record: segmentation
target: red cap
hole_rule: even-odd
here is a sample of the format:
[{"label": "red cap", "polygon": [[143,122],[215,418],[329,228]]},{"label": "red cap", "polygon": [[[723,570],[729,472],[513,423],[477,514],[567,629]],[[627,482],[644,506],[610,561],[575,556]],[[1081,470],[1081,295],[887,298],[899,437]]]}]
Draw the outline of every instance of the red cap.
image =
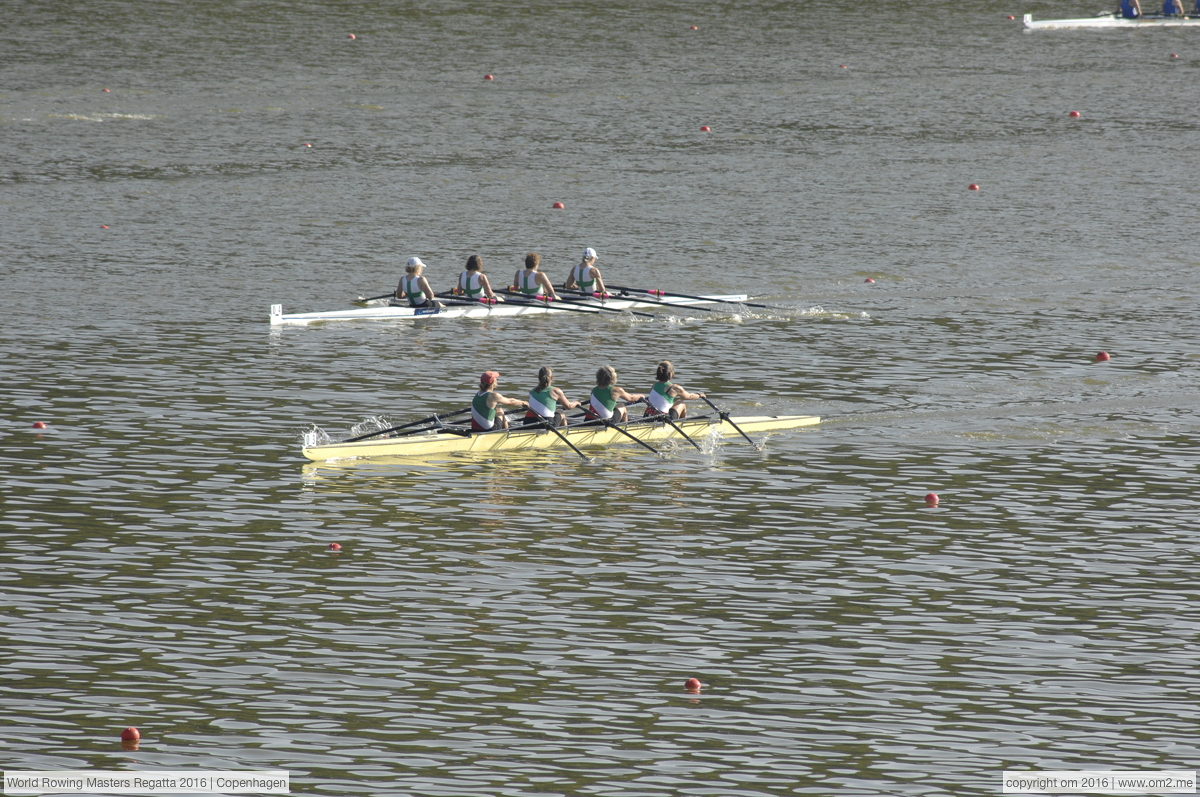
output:
[{"label": "red cap", "polygon": [[480,381],[481,385],[485,386],[496,382],[500,375],[498,372],[488,370],[481,375]]}]

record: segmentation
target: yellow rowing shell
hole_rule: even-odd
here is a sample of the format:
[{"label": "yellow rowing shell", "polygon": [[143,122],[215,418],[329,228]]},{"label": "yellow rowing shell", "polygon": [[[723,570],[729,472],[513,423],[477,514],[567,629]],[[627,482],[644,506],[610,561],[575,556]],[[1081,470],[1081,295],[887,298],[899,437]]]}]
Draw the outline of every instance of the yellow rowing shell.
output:
[{"label": "yellow rowing shell", "polygon": [[[567,448],[561,438],[548,429],[535,427],[517,427],[508,431],[482,433],[466,437],[442,433],[431,433],[395,438],[305,446],[302,450],[303,455],[312,461],[389,456],[412,456],[421,457],[462,452],[483,453],[532,449]],[[730,418],[747,434],[779,431],[818,424],[821,419],[816,416],[748,416]],[[615,429],[602,426],[582,426],[558,429],[575,445],[580,448],[606,446],[618,443],[633,443],[628,437]],[[704,418],[676,422],[684,431],[699,442],[714,431],[724,437],[739,435],[737,431],[728,421]],[[623,427],[636,438],[648,443],[682,438],[677,431],[665,423],[635,423]]]}]

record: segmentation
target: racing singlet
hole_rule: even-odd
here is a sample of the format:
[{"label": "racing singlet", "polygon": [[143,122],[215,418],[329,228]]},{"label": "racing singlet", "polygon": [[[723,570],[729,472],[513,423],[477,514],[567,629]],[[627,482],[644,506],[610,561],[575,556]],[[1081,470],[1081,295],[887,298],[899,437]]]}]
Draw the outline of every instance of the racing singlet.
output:
[{"label": "racing singlet", "polygon": [[[587,293],[594,293],[596,286],[596,281],[593,270],[590,266],[579,264],[573,268],[572,273],[576,282],[578,290]],[[584,280],[585,270],[589,279]]]},{"label": "racing singlet", "polygon": [[483,295],[483,290],[479,272],[464,271],[460,276],[459,286],[465,296],[471,299],[477,299]]},{"label": "racing singlet", "polygon": [[1175,5],[1176,0],[1165,0],[1164,5],[1161,13],[1166,16],[1171,16],[1176,14],[1177,12]]},{"label": "racing singlet", "polygon": [[1122,0],[1120,7],[1121,16],[1125,18],[1132,19],[1136,18],[1139,16],[1132,3],[1130,0]]},{"label": "racing singlet", "polygon": [[487,401],[487,397],[490,391],[479,391],[472,401],[471,410],[471,414],[473,426],[478,430],[488,430],[493,429],[496,411],[494,407],[488,407]]},{"label": "racing singlet", "polygon": [[601,419],[609,419],[613,418],[616,401],[612,394],[612,386],[598,387],[593,388],[590,396],[588,414]]},{"label": "racing singlet", "polygon": [[557,401],[551,397],[551,393],[552,387],[548,386],[543,391],[529,391],[529,410],[527,417],[539,416],[548,420],[552,420],[557,410]]},{"label": "racing singlet", "polygon": [[536,280],[537,272],[526,270],[520,273],[519,278],[518,290],[523,294],[529,296],[539,296],[543,295],[544,291],[542,286],[538,284]]},{"label": "racing singlet", "polygon": [[658,382],[653,385],[651,392],[647,394],[647,399],[649,406],[660,414],[665,414],[669,412],[676,399],[667,393],[674,383],[668,381],[666,382]]},{"label": "racing singlet", "polygon": [[406,276],[402,278],[402,283],[404,296],[408,301],[411,306],[417,306],[424,303],[425,300],[424,293],[419,284],[419,277],[410,277]]}]

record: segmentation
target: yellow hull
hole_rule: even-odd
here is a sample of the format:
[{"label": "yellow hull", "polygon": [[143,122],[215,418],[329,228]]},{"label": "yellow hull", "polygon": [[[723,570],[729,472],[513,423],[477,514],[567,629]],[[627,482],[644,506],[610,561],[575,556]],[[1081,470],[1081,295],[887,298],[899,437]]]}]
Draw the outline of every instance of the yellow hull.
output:
[{"label": "yellow hull", "polygon": [[[447,434],[424,434],[407,437],[308,446],[302,449],[303,455],[312,461],[389,456],[410,456],[423,457],[461,452],[485,453],[490,452],[567,447],[557,435],[545,428],[518,427],[506,432],[491,432],[464,437]],[[815,425],[821,420],[816,416],[749,416],[731,418],[748,435]],[[577,447],[596,447],[622,443],[634,444],[629,438],[617,430],[601,426],[571,427],[559,430]],[[676,422],[684,431],[699,442],[713,430],[726,437],[739,435],[728,422],[708,418]],[[635,437],[648,443],[683,438],[668,424],[634,424],[624,428]]]}]

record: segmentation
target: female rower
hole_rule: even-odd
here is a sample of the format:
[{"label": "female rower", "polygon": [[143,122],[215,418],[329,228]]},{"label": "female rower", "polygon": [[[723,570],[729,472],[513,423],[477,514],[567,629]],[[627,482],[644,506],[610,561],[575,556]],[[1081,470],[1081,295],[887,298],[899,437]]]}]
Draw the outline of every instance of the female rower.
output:
[{"label": "female rower", "polygon": [[553,300],[557,301],[558,297],[551,282],[547,276],[538,270],[540,263],[540,256],[535,253],[528,253],[525,258],[525,268],[515,273],[512,291],[528,298],[539,298],[547,295]]},{"label": "female rower", "polygon": [[546,366],[539,369],[537,388],[529,393],[528,408],[525,418],[525,424],[536,423],[541,420],[552,421],[558,426],[563,427],[568,425],[565,409],[574,409],[581,406],[580,402],[572,401],[566,397],[562,390],[552,385],[554,376],[551,368]]},{"label": "female rower", "polygon": [[643,417],[667,414],[673,419],[681,419],[686,417],[687,409],[682,400],[693,400],[706,397],[704,393],[691,393],[680,385],[671,381],[674,375],[674,366],[668,361],[663,361],[658,364],[656,372],[656,381],[647,397],[647,408]]},{"label": "female rower", "polygon": [[1182,0],[1165,0],[1162,12],[1164,16],[1183,16],[1184,12]]},{"label": "female rower", "polygon": [[589,420],[602,419],[609,420],[614,419],[620,423],[628,423],[628,415],[625,406],[616,406],[616,401],[636,402],[646,398],[641,394],[631,394],[616,384],[618,374],[612,366],[606,365],[598,370],[596,376],[596,387],[592,390],[588,405],[584,411]]},{"label": "female rower", "polygon": [[479,300],[484,297],[492,301],[504,301],[494,294],[487,276],[482,273],[483,261],[479,255],[471,255],[466,264],[466,270],[460,274],[458,285],[453,292],[471,300]]},{"label": "female rower", "polygon": [[480,380],[480,388],[471,404],[472,430],[477,432],[495,429],[509,429],[509,423],[502,410],[497,409],[499,405],[528,408],[528,403],[520,400],[504,397],[495,390],[500,373],[488,370],[483,373]]},{"label": "female rower", "polygon": [[425,265],[418,257],[412,257],[407,261],[406,275],[402,277],[395,293],[396,304],[402,304],[406,301],[409,307],[437,307],[442,306],[436,300],[435,294],[426,278],[422,276]]},{"label": "female rower", "polygon": [[607,291],[599,270],[594,267],[597,257],[596,251],[590,247],[584,250],[580,264],[572,268],[564,285],[564,290],[576,290],[588,294],[599,293],[603,296],[608,296]]},{"label": "female rower", "polygon": [[1142,16],[1139,0],[1121,0],[1119,13],[1123,18],[1132,19],[1136,19]]}]

